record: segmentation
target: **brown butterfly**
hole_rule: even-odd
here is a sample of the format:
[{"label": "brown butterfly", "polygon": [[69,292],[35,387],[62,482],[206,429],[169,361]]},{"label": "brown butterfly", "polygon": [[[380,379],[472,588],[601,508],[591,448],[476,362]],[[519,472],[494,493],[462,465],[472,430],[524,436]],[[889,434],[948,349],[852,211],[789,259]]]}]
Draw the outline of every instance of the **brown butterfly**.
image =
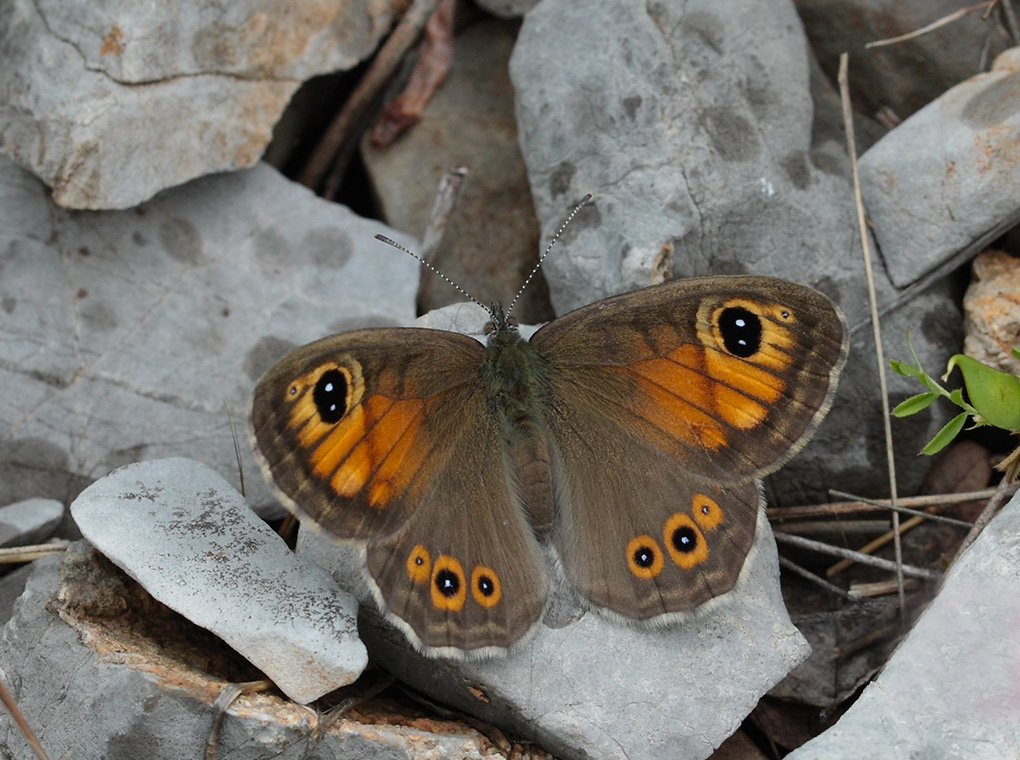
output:
[{"label": "brown butterfly", "polygon": [[416,328],[368,329],[334,335],[296,349],[268,371],[255,388],[250,415],[252,439],[263,469],[288,507],[333,538],[358,542],[365,548],[366,573],[380,607],[422,652],[440,657],[484,656],[503,652],[537,626],[547,602],[550,580],[540,543],[552,544],[568,581],[592,607],[640,622],[678,619],[733,590],[752,545],[762,501],[758,480],[800,451],[830,406],[849,347],[845,319],[820,292],[785,280],[756,276],[715,276],[675,281],[599,301],[552,321],[526,340],[496,306],[485,345],[463,334]]}]

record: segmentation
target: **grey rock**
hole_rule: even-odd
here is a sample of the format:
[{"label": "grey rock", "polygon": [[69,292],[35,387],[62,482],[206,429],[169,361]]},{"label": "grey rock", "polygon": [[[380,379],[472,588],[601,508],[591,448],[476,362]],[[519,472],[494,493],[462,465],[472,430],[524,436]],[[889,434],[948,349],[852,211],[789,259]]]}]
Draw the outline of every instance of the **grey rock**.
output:
[{"label": "grey rock", "polygon": [[523,739],[534,741],[565,760],[597,757],[605,760],[640,757],[705,758],[734,732],[762,695],[809,654],[809,647],[789,619],[781,597],[775,544],[763,512],[757,540],[736,590],[721,603],[682,624],[652,628],[622,623],[586,610],[553,565],[554,591],[542,625],[506,657],[472,661],[425,659],[410,646],[404,636],[382,619],[362,578],[362,554],[356,546],[336,544],[315,531],[302,530],[297,551],[331,570],[339,583],[360,598],[363,605],[361,631],[372,658],[415,688]]},{"label": "grey rock", "polygon": [[897,287],[908,286],[924,276],[954,268],[1020,219],[1020,184],[1011,158],[1020,135],[1020,48],[1014,48],[998,57],[991,72],[977,75],[950,90],[895,128],[859,159],[862,193],[889,276]]},{"label": "grey rock", "polygon": [[900,622],[898,597],[887,597],[882,599],[866,600],[839,609],[791,616],[794,623],[812,646],[811,656],[768,693],[772,697],[831,710],[851,698],[886,662],[895,642],[891,639],[864,647],[858,644],[882,629],[893,630]]},{"label": "grey rock", "polygon": [[[159,639],[148,636],[142,627],[124,631],[115,624],[124,614],[103,616],[104,607],[124,598],[125,586],[119,572],[76,549],[62,563],[55,556],[35,562],[26,589],[0,639],[0,667],[19,706],[51,757],[105,758],[109,760],[175,760],[205,757],[207,738],[218,736],[218,757],[224,760],[257,760],[271,757],[283,760],[375,759],[422,760],[437,758],[491,759],[491,744],[477,732],[458,723],[390,720],[374,723],[348,715],[327,725],[313,710],[299,706],[270,692],[242,695],[225,713],[217,735],[214,731],[218,713],[212,702],[230,682],[201,668],[224,660],[207,642],[185,637],[182,644],[162,626]],[[33,760],[34,756],[4,710],[0,714],[0,755],[11,760]],[[151,616],[162,618],[165,614],[153,610]]]},{"label": "grey rock", "polygon": [[[420,122],[388,148],[373,148],[366,138],[361,153],[386,223],[416,237],[424,233],[441,175],[452,168],[465,167],[468,171],[441,243],[434,250],[429,262],[485,305],[497,301],[508,305],[537,261],[539,232],[514,122],[514,94],[506,68],[515,39],[517,24],[489,19],[472,25],[455,37],[453,64],[442,86],[427,103]],[[514,312],[522,321],[545,321],[552,317],[545,280],[539,275],[524,293]],[[422,313],[460,300],[464,297],[440,277],[424,271],[418,302]]]},{"label": "grey rock", "polygon": [[57,500],[36,498],[23,501],[0,508],[0,547],[6,547],[41,543],[50,537],[60,524],[64,514],[64,505]]},{"label": "grey rock", "polygon": [[881,675],[871,683],[835,726],[787,756],[791,760],[809,760],[825,758],[922,757],[937,760],[1004,760],[1020,756],[1020,720],[1017,709],[1017,674],[1020,670],[1020,657],[1016,643],[1016,627],[1020,614],[1020,494],[1011,500],[946,575],[942,589],[886,665]]},{"label": "grey rock", "polygon": [[262,671],[290,698],[303,705],[356,680],[367,664],[367,654],[357,635],[355,600],[340,590],[326,572],[293,554],[281,538],[250,510],[242,497],[216,472],[193,460],[178,458],[127,465],[86,488],[70,507],[73,516],[86,539],[158,600],[199,626],[210,630]]},{"label": "grey rock", "polygon": [[[819,171],[810,163],[811,104],[806,44],[791,5],[785,2],[720,4],[708,2],[643,4],[630,0],[602,0],[592,6],[556,0],[542,3],[526,17],[511,62],[520,132],[533,193],[546,238],[585,192],[594,192],[595,200],[574,221],[544,266],[558,314],[618,292],[646,286],[673,276],[746,272],[776,275],[795,261],[802,280],[812,282],[832,273],[835,255],[850,249],[855,227],[845,179]],[[749,14],[757,19],[752,31],[746,25]],[[744,35],[753,32],[754,45]]]},{"label": "grey rock", "polygon": [[0,625],[5,625],[12,615],[15,602],[22,594],[33,566],[30,562],[0,577]]},{"label": "grey rock", "polygon": [[[783,0],[720,4],[707,1],[640,3],[635,0],[603,0],[585,4],[547,0],[526,15],[511,62],[522,148],[544,237],[548,240],[571,208],[588,191],[596,197],[569,226],[544,266],[556,313],[672,277],[749,272],[785,277],[816,286],[843,307],[852,330],[852,350],[833,409],[810,445],[768,482],[771,500],[797,504],[823,497],[825,489],[839,485],[875,495],[886,493],[885,453],[865,276],[849,179],[829,137],[813,134],[809,60],[805,37],[791,5]],[[878,267],[876,285],[889,358],[906,358],[905,329],[914,326],[913,345],[926,366],[941,367],[960,341],[950,286],[940,282],[920,295],[899,293]],[[904,466],[948,418],[948,410],[933,406],[930,413],[896,425],[898,460]],[[920,467],[904,467],[899,471],[901,492],[910,492],[924,477]],[[894,376],[890,393],[901,399],[918,392],[917,384]]]},{"label": "grey rock", "polygon": [[205,174],[254,165],[269,141],[277,118],[303,80],[320,73],[351,68],[371,53],[392,22],[397,2],[334,3],[300,2],[283,5],[263,0],[226,4],[194,2],[161,6],[160,12],[129,2],[75,2],[12,0],[0,8],[0,149],[47,182],[57,204],[70,208],[111,209],[135,206],[161,190]]},{"label": "grey rock", "polygon": [[538,0],[478,0],[477,5],[484,9],[490,13],[501,18],[518,18],[522,16],[532,9],[538,2]]},{"label": "grey rock", "polygon": [[372,238],[379,231],[413,246],[409,238],[320,199],[267,166],[197,180],[130,211],[81,214],[54,207],[41,183],[0,157],[0,302],[4,308],[0,329],[0,461],[0,504],[40,495],[70,502],[85,485],[119,466],[139,460],[185,455],[203,460],[239,486],[231,423],[238,433],[249,502],[259,509],[278,507],[261,478],[243,434],[251,390],[256,379],[289,349],[335,331],[363,326],[408,323],[413,320],[418,264]]},{"label": "grey rock", "polygon": [[951,87],[982,70],[984,61],[989,61],[1012,44],[999,12],[993,13],[986,19],[981,11],[970,13],[928,33],[891,45],[865,49],[866,44],[916,31],[961,9],[961,4],[955,0],[793,0],[811,46],[832,82],[836,81],[840,54],[850,52],[848,75],[854,107],[871,117],[885,109],[903,120]]}]

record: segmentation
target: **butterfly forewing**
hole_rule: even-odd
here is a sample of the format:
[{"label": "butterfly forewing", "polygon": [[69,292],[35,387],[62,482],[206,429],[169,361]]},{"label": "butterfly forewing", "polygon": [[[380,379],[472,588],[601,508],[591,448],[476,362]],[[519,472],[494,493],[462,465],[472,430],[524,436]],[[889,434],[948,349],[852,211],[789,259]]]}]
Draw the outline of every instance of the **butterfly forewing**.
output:
[{"label": "butterfly forewing", "polygon": [[442,436],[433,427],[456,416],[465,396],[478,391],[478,368],[484,356],[484,348],[471,338],[447,332],[413,329],[359,330],[329,337],[295,350],[265,374],[254,391],[250,420],[253,444],[263,469],[291,511],[307,517],[328,534],[338,538],[367,539],[391,533],[406,524],[431,474],[444,463]]},{"label": "butterfly forewing", "polygon": [[650,440],[698,480],[718,483],[747,482],[775,470],[802,446],[830,406],[839,372],[845,362],[848,343],[843,316],[824,295],[808,287],[773,278],[738,276],[682,280],[607,299],[564,316],[538,331],[531,342],[548,361],[554,400],[573,414],[598,415]]}]

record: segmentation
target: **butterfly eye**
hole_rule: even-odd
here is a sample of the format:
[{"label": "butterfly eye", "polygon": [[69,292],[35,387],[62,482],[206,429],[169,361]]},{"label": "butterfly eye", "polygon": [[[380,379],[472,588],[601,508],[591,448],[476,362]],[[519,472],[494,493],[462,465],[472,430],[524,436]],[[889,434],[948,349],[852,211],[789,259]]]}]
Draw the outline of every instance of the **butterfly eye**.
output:
[{"label": "butterfly eye", "polygon": [[760,317],[743,307],[730,307],[724,309],[719,316],[718,321],[719,331],[725,348],[729,353],[742,358],[748,358],[758,352],[761,346],[762,334],[762,323]]},{"label": "butterfly eye", "polygon": [[429,579],[431,572],[431,564],[429,552],[423,545],[417,544],[409,554],[406,565],[408,576],[413,583],[424,583]]},{"label": "butterfly eye", "polygon": [[492,607],[500,601],[502,592],[498,576],[491,568],[481,565],[477,565],[472,572],[471,584],[473,597],[478,604],[486,608]]},{"label": "butterfly eye", "polygon": [[640,535],[631,540],[627,546],[626,553],[629,569],[637,578],[653,578],[661,572],[664,564],[663,554],[653,538],[647,535]]},{"label": "butterfly eye", "polygon": [[330,424],[338,422],[346,414],[349,397],[349,388],[347,378],[339,369],[331,369],[322,373],[315,386],[313,393],[313,399],[317,412],[323,421]]},{"label": "butterfly eye", "polygon": [[463,607],[466,597],[466,586],[463,568],[459,561],[452,557],[445,555],[440,555],[434,563],[432,577],[431,599],[434,607],[447,610],[458,611]]},{"label": "butterfly eye", "polygon": [[671,542],[676,551],[686,554],[693,552],[697,548],[698,541],[696,532],[691,528],[687,526],[676,528],[671,537]]},{"label": "butterfly eye", "polygon": [[722,521],[723,517],[723,513],[717,502],[706,495],[702,494],[695,494],[692,501],[693,515],[698,526],[704,530],[710,530],[718,526]]},{"label": "butterfly eye", "polygon": [[672,560],[683,569],[690,569],[708,558],[708,546],[698,526],[690,516],[681,512],[677,512],[666,521],[664,528],[664,539]]}]

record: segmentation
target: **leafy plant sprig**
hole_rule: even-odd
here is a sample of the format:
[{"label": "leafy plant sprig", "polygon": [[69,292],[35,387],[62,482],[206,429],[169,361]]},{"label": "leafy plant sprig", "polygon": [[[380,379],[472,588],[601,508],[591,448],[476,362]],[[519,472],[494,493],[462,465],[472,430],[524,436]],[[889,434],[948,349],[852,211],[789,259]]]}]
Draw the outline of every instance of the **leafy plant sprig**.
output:
[{"label": "leafy plant sprig", "polygon": [[[956,354],[949,359],[946,371],[941,379],[944,383],[957,366],[961,371],[966,391],[966,400],[962,389],[947,390],[924,371],[908,337],[908,345],[916,364],[890,360],[892,369],[903,376],[916,378],[928,390],[904,400],[892,411],[895,416],[904,417],[916,414],[926,409],[940,397],[947,399],[963,410],[940,429],[922,450],[924,454],[933,455],[945,448],[964,428],[969,417],[972,421],[971,429],[987,425],[998,427],[1015,434],[1020,434],[1020,377],[997,370],[963,354]],[[1014,481],[1020,473],[1020,445],[997,466],[1006,473],[1007,480]],[[1014,347],[1011,353],[1020,360],[1020,349]]]}]

